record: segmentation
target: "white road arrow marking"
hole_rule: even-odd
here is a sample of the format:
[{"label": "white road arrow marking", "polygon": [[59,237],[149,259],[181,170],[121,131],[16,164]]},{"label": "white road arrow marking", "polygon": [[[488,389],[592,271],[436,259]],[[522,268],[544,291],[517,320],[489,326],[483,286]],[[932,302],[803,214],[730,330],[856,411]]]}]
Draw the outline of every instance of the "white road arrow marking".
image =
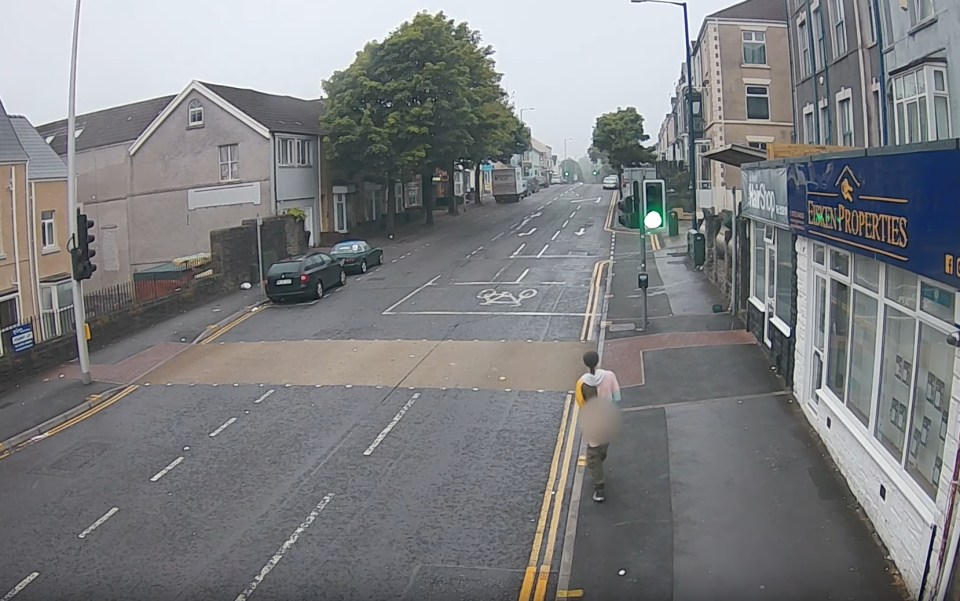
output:
[{"label": "white road arrow marking", "polygon": [[521,237],[528,236],[529,236],[536,232],[538,228],[537,227],[533,227],[530,231],[524,233],[520,233],[517,235]]},{"label": "white road arrow marking", "polygon": [[576,233],[575,231],[575,235],[580,236],[584,235],[585,231],[585,228],[581,227]]}]

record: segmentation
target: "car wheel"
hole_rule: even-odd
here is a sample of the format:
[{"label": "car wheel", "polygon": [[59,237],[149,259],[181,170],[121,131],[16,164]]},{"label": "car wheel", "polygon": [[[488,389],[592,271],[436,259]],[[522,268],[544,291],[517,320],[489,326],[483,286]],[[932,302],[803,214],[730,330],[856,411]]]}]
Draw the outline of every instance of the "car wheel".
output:
[{"label": "car wheel", "polygon": [[322,278],[318,278],[317,284],[316,286],[315,297],[317,300],[321,299],[324,295],[324,288]]},{"label": "car wheel", "polygon": [[346,273],[342,268],[339,277],[339,286],[343,286],[347,283],[347,278]]},{"label": "car wheel", "polygon": [[382,266],[384,257],[383,253],[381,252],[378,256],[377,264],[378,266]]},{"label": "car wheel", "polygon": [[366,273],[368,268],[367,263],[368,262],[364,259],[361,264],[360,269],[361,273]]}]

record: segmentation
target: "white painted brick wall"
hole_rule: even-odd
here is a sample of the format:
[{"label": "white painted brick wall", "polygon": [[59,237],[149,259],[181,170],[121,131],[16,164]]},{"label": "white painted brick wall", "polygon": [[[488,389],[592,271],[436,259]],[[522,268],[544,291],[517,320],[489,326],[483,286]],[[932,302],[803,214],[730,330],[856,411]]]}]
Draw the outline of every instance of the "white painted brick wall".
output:
[{"label": "white painted brick wall", "polygon": [[[805,238],[798,238],[796,245],[798,256],[798,311],[795,354],[795,394],[806,416],[823,441],[834,461],[889,551],[891,557],[901,572],[905,584],[913,597],[919,594],[930,539],[931,525],[904,492],[899,481],[891,478],[888,473],[846,425],[846,421],[853,422],[854,418],[847,413],[845,422],[826,402],[820,402],[815,410],[808,401],[807,374],[811,367],[807,362],[808,318],[814,318],[809,312],[808,252],[810,244]],[[951,415],[943,457],[944,466],[933,518],[938,528],[925,597],[930,598],[939,575],[937,565],[947,501],[960,432],[960,353],[958,350],[955,362]],[[911,483],[911,476],[901,469],[902,480]],[[881,499],[879,492],[881,483],[886,489],[886,499]],[[829,416],[832,427],[827,428],[826,421]],[[960,517],[955,512],[954,523]],[[917,489],[919,495],[926,494]]]}]

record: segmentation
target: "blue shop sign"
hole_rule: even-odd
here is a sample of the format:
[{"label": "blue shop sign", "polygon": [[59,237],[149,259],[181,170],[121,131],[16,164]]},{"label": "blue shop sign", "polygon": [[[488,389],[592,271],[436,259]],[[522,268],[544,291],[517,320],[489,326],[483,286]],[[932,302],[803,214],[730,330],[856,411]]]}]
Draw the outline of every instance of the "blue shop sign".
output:
[{"label": "blue shop sign", "polygon": [[795,162],[788,165],[787,188],[790,227],[798,235],[873,257],[881,261],[960,289],[960,227],[955,200],[960,190],[960,150],[953,149],[884,155]]},{"label": "blue shop sign", "polygon": [[35,342],[32,324],[22,324],[12,328],[11,334],[11,342],[14,352],[20,352],[28,350],[34,346]]}]

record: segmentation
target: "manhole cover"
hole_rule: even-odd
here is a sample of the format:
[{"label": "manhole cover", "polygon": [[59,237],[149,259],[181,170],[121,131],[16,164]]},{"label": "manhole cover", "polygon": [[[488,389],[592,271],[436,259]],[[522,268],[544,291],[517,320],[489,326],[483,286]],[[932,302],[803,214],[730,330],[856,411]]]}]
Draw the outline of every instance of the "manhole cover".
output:
[{"label": "manhole cover", "polygon": [[621,323],[619,324],[612,324],[608,326],[608,331],[613,332],[632,331],[636,329],[635,325],[631,323]]}]

